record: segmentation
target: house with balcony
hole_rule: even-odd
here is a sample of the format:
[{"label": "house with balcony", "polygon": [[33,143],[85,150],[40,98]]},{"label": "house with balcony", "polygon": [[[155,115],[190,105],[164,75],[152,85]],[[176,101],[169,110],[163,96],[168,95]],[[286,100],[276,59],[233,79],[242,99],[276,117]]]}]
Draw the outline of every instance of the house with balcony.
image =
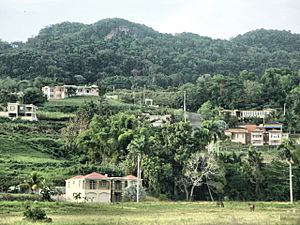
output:
[{"label": "house with balcony", "polygon": [[225,135],[228,136],[229,140],[232,142],[244,144],[250,144],[254,146],[264,146],[262,145],[276,146],[282,144],[283,140],[289,138],[289,134],[284,132],[283,131],[283,124],[277,123],[270,123],[266,124],[262,124],[258,126],[250,124],[245,125],[237,128],[229,129],[225,131]]},{"label": "house with balcony", "polygon": [[46,86],[42,87],[42,91],[45,96],[46,96],[48,100],[51,99],[62,99],[73,96],[99,96],[99,92],[98,87],[97,85],[86,86],[88,85],[83,86],[69,85],[65,85],[61,86]]},{"label": "house with balcony", "polygon": [[66,180],[66,200],[73,202],[98,202],[102,203],[119,202],[122,200],[122,194],[124,189],[129,186],[133,185],[137,183],[137,177],[130,175],[123,177],[111,177],[98,173],[94,172],[86,175],[79,175]]},{"label": "house with balcony", "polygon": [[3,117],[7,117],[13,119],[19,119],[33,121],[37,121],[37,115],[36,110],[37,112],[37,108],[35,105],[31,104],[21,104],[17,102],[18,103],[7,103],[7,107],[6,111],[4,111],[0,112],[0,116]]},{"label": "house with balcony", "polygon": [[270,109],[254,110],[240,110],[236,109],[232,110],[223,109],[218,113],[221,115],[225,115],[223,114],[229,113],[229,115],[234,116],[240,119],[253,118],[257,118],[266,119],[272,112],[276,112],[275,111],[274,109]]}]

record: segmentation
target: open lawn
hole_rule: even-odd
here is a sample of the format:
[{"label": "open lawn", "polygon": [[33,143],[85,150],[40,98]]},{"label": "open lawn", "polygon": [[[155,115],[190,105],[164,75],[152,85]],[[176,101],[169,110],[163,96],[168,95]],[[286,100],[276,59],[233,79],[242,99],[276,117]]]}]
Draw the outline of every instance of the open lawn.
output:
[{"label": "open lawn", "polygon": [[[174,225],[189,224],[193,225],[200,224],[232,224],[236,225],[241,224],[266,224],[270,225],[275,224],[300,224],[300,202],[293,205],[287,203],[275,202],[257,202],[255,212],[250,212],[246,202],[225,202],[225,208],[218,208],[215,203],[207,202],[143,202],[139,204],[133,203],[115,204],[57,203],[35,203],[40,207],[46,211],[48,216],[54,220],[52,224],[67,225],[76,225],[117,224],[121,225],[126,224],[170,224]],[[22,220],[22,214],[29,202],[0,202],[0,225],[43,224],[41,223],[33,223]]]}]

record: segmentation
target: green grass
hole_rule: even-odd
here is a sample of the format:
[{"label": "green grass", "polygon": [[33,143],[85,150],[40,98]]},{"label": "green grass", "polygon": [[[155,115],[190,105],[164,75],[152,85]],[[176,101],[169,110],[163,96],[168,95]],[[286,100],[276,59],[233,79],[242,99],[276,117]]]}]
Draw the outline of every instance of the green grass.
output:
[{"label": "green grass", "polygon": [[55,120],[60,121],[69,120],[71,118],[75,117],[75,113],[70,113],[56,112],[40,111],[37,113],[38,119],[49,120]]},{"label": "green grass", "polygon": [[[216,207],[215,203],[209,202],[143,202],[139,204],[133,203],[115,204],[86,204],[82,203],[78,204],[74,203],[45,203],[41,202],[36,204],[47,212],[47,215],[53,219],[53,224],[61,225],[114,224],[124,225],[127,224],[170,224],[174,225],[189,224],[193,225],[204,224],[267,224],[271,225],[280,224],[300,224],[300,203],[292,205],[280,202],[257,202],[255,212],[249,212],[247,202],[225,202],[225,208],[220,208]],[[40,224],[22,220],[22,214],[29,202],[0,202],[0,225]]]},{"label": "green grass", "polygon": [[70,106],[68,105],[76,106],[80,106],[84,104],[86,102],[95,101],[95,102],[99,100],[101,98],[97,96],[80,97],[82,96],[74,96],[76,97],[72,97],[63,99],[55,100],[51,100],[47,101],[44,105],[44,107],[47,107],[52,106],[50,107],[57,106]]}]

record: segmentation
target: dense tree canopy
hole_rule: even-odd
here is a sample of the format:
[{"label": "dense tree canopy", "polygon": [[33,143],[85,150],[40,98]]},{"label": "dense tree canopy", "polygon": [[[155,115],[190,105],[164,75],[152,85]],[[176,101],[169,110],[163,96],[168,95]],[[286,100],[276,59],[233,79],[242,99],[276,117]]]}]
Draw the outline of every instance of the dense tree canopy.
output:
[{"label": "dense tree canopy", "polygon": [[256,30],[229,40],[213,39],[190,33],[183,33],[175,35],[161,34],[148,27],[121,19],[106,19],[90,25],[66,22],[43,28],[36,37],[28,39],[27,43],[10,43],[0,42],[0,78],[9,76],[13,78],[24,79],[32,79],[39,76],[51,78],[58,82],[71,83],[80,83],[83,79],[88,83],[100,81],[105,84],[128,88],[134,85],[143,86],[144,84],[164,87],[181,85],[188,82],[195,82],[200,75],[209,74],[238,75],[243,70],[254,72],[255,76],[262,76],[266,68],[275,67],[288,67],[292,70],[298,70],[300,63],[299,47],[300,35],[285,31],[267,30]]}]

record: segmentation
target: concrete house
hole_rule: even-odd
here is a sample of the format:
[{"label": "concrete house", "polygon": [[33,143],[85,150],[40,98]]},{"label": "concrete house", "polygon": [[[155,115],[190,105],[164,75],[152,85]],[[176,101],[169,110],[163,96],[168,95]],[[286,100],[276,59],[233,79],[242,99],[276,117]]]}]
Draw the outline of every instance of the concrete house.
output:
[{"label": "concrete house", "polygon": [[256,110],[236,110],[238,109],[232,110],[228,110],[224,109],[219,112],[220,115],[225,115],[223,114],[228,113],[232,116],[235,116],[240,119],[251,118],[259,118],[264,119],[273,112],[275,111],[274,109],[270,109]]},{"label": "concrete house", "polygon": [[46,96],[48,100],[51,99],[63,99],[69,97],[68,94],[68,89],[73,89],[75,93],[71,96],[99,96],[98,86],[97,85],[87,86],[65,85],[61,86],[52,86],[54,87],[46,86],[42,87],[42,91],[45,96]]},{"label": "concrete house", "polygon": [[[134,175],[129,175],[125,177],[109,177],[106,175],[94,172],[86,175],[79,175],[66,180],[66,200],[73,202],[100,202],[104,203],[115,202],[120,202],[122,199],[122,192],[126,187],[137,183],[137,177],[133,176]],[[80,198],[76,199],[76,195],[80,194]]]},{"label": "concrete house", "polygon": [[240,128],[229,129],[225,131],[225,135],[228,136],[231,142],[239,143],[244,144],[251,144],[254,146],[261,146],[265,145],[276,146],[282,144],[283,140],[289,138],[289,134],[282,131],[283,124],[277,123],[269,123],[267,124],[262,124],[258,126],[249,124],[239,127]]},{"label": "concrete house", "polygon": [[238,143],[247,144],[247,130],[246,130],[242,128],[238,128],[234,129],[230,129],[225,131],[225,135],[229,137],[231,141],[231,142]]},{"label": "concrete house", "polygon": [[8,103],[7,106],[7,110],[3,112],[0,112],[0,116],[5,117],[7,117],[13,119],[17,119],[19,118],[25,120],[33,121],[37,121],[37,113],[36,115],[37,108],[35,105],[31,104],[21,104],[17,102],[18,103]]}]

